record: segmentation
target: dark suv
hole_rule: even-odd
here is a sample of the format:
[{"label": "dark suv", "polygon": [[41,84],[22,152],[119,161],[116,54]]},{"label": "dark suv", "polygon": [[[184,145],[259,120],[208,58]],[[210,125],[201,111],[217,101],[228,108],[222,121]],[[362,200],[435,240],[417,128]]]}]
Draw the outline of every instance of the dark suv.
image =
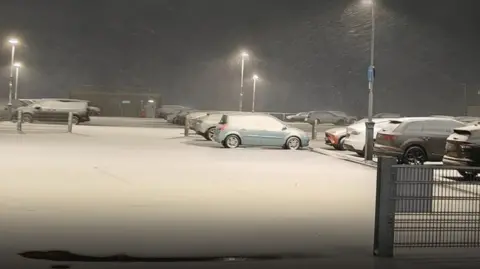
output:
[{"label": "dark suv", "polygon": [[375,140],[374,153],[378,156],[388,156],[397,158],[399,163],[408,164],[422,164],[428,161],[442,161],[445,149],[446,140],[455,128],[463,127],[465,124],[456,120],[447,118],[438,118],[428,117],[426,118],[401,118],[390,121],[388,125],[378,132]]}]

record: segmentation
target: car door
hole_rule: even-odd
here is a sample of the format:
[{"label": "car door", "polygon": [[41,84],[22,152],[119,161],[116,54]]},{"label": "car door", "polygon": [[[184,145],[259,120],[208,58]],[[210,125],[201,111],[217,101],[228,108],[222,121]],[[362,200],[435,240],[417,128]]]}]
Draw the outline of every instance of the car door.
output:
[{"label": "car door", "polygon": [[259,121],[257,116],[240,116],[236,117],[232,117],[232,121],[241,137],[242,143],[244,145],[249,145],[254,146],[261,145],[261,132],[262,130],[261,121]]},{"label": "car door", "polygon": [[450,134],[449,129],[449,124],[451,124],[451,121],[437,120],[424,121],[422,133],[422,137],[426,142],[425,144],[426,150],[430,157],[431,161],[440,161],[444,155],[446,140]]},{"label": "car door", "polygon": [[265,116],[258,120],[262,121],[261,126],[262,124],[261,141],[262,145],[269,146],[282,146],[285,141],[285,125],[281,122],[273,118]]},{"label": "car door", "polygon": [[42,121],[44,122],[48,121],[52,121],[54,109],[54,107],[52,107],[52,101],[40,101],[32,105],[33,109],[32,111],[33,115],[32,115],[34,120]]}]

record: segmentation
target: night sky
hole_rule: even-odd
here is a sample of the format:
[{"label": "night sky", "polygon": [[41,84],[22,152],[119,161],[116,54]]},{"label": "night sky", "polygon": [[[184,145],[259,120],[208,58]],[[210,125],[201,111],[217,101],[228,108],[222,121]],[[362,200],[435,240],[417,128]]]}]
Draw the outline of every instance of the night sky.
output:
[{"label": "night sky", "polygon": [[[0,21],[0,36],[5,40],[0,59],[1,69],[0,85],[5,85],[2,95],[7,96],[10,49],[7,42],[8,36],[17,36],[22,42],[16,58],[25,65],[20,74],[20,97],[67,97],[69,91],[83,85],[102,85],[109,88],[124,87],[148,88],[163,94],[165,103],[189,105],[207,109],[238,109],[240,76],[239,53],[244,48],[251,54],[245,70],[245,109],[251,109],[251,76],[254,71],[262,78],[257,85],[257,110],[290,112],[323,109],[341,110],[358,115],[367,115],[367,69],[370,57],[370,9],[357,0],[104,0],[2,0]],[[480,85],[478,78],[480,61],[480,0],[377,0],[375,112],[397,112],[408,115],[433,114],[460,114],[464,111],[465,101],[463,83],[467,83],[469,103],[475,102]]]}]

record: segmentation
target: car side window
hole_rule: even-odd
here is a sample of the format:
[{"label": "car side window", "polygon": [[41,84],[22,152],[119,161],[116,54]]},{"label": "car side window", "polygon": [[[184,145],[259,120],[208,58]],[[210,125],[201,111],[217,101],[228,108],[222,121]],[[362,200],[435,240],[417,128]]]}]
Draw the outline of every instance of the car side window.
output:
[{"label": "car side window", "polygon": [[259,124],[261,124],[263,128],[270,129],[278,129],[280,130],[283,126],[284,125],[277,120],[276,120],[269,117],[259,117],[258,120],[259,120]]},{"label": "car side window", "polygon": [[404,132],[408,134],[413,134],[422,132],[424,123],[422,122],[410,122],[412,123],[408,123],[408,125],[406,127]]},{"label": "car side window", "polygon": [[445,131],[449,134],[453,133],[455,128],[457,128],[465,126],[466,125],[460,122],[454,121],[446,121],[444,127],[445,127]]},{"label": "car side window", "polygon": [[451,129],[450,125],[451,121],[437,120],[435,121],[428,121],[424,123],[424,127],[423,130],[424,132],[433,133],[449,133],[449,129]]}]

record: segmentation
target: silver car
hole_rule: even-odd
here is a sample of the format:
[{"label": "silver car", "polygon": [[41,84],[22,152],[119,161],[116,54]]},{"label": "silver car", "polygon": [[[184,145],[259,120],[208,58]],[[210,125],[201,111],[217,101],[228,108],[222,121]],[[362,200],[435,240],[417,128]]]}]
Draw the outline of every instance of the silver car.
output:
[{"label": "silver car", "polygon": [[197,134],[202,136],[206,139],[209,140],[213,140],[213,137],[215,132],[215,128],[222,118],[223,114],[217,113],[214,113],[198,118],[194,127],[195,131]]},{"label": "silver car", "polygon": [[299,129],[287,126],[280,120],[270,115],[250,113],[249,114],[233,115],[223,115],[215,130],[213,140],[221,144],[226,148],[236,148],[241,145],[248,146],[277,146],[286,149],[296,150],[309,145],[310,139],[306,132]]}]

